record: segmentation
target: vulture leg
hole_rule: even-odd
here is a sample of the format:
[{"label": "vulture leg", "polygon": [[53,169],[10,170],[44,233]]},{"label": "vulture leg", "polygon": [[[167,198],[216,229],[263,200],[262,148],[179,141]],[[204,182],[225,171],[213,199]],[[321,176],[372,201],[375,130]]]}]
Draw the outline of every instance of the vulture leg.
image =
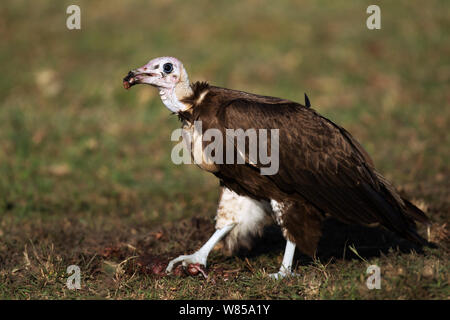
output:
[{"label": "vulture leg", "polygon": [[296,201],[288,200],[281,203],[271,199],[271,203],[274,219],[281,227],[283,235],[287,241],[286,247],[282,264],[278,273],[269,275],[273,278],[278,279],[288,276],[298,275],[291,271],[292,268],[294,253],[297,244],[300,250],[311,256],[315,254],[321,233],[321,227],[322,219],[319,211],[309,203],[302,199]]},{"label": "vulture leg", "polygon": [[224,246],[223,251],[226,255],[230,255],[234,253],[240,248],[245,248],[251,250],[253,239],[256,235],[261,235],[264,227],[269,221],[267,213],[270,209],[268,203],[252,199],[246,196],[240,195],[225,187],[222,190],[216,216],[216,229],[220,229],[227,225],[234,223],[236,224],[232,231],[224,238]]},{"label": "vulture leg", "polygon": [[282,263],[279,272],[271,274],[270,273],[270,277],[278,280],[283,278],[287,276],[296,276],[297,274],[292,272],[291,270],[295,251],[296,244],[288,240],[287,241],[285,251]]},{"label": "vulture leg", "polygon": [[189,264],[198,264],[202,265],[206,267],[207,259],[210,252],[219,241],[228,233],[232,230],[235,224],[230,224],[220,229],[216,230],[214,234],[210,238],[199,250],[194,253],[190,255],[182,255],[170,261],[166,269],[166,273],[170,274],[175,264],[181,262],[183,266],[187,266]]}]

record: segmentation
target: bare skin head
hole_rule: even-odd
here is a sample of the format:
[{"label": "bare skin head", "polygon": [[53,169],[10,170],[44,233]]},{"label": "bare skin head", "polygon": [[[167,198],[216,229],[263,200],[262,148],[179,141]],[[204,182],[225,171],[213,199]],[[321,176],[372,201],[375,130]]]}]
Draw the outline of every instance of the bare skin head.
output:
[{"label": "bare skin head", "polygon": [[131,70],[123,80],[123,84],[126,90],[137,84],[146,84],[155,87],[159,90],[163,103],[173,112],[179,112],[189,107],[179,101],[183,98],[191,94],[192,90],[190,87],[188,76],[183,64],[177,59],[172,57],[160,57],[152,60],[143,66],[134,70]]}]

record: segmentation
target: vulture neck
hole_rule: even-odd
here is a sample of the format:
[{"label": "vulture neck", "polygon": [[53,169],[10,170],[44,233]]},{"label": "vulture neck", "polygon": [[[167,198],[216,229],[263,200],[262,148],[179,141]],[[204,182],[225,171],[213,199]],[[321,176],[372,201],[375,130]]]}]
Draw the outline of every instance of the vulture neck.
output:
[{"label": "vulture neck", "polygon": [[159,91],[162,101],[167,108],[171,111],[178,114],[180,112],[188,110],[192,105],[182,102],[185,98],[190,96],[194,93],[189,83],[189,80],[185,71],[181,74],[180,80],[175,87],[171,88],[160,88]]}]

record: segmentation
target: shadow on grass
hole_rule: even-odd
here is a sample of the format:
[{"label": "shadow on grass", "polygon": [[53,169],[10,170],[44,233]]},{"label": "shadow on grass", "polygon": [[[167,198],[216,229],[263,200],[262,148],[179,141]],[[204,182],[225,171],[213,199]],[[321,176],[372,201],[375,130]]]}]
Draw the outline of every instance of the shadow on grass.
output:
[{"label": "shadow on grass", "polygon": [[[402,239],[382,228],[372,228],[346,224],[333,219],[326,219],[323,225],[323,234],[319,244],[317,258],[323,262],[342,260],[363,259],[369,259],[373,257],[378,257],[382,254],[388,254],[391,249],[406,253],[413,251],[421,254],[422,248],[406,240]],[[183,254],[191,254],[205,243],[214,231],[214,224],[212,220],[201,217],[194,217],[176,222],[172,222],[160,227],[137,242],[139,258],[136,262],[143,273],[162,275],[169,260]],[[242,249],[232,255],[244,260],[249,259],[256,259],[265,255],[278,255],[284,253],[285,241],[279,227],[275,225],[270,225],[265,228],[262,236],[254,239],[254,243],[251,249]],[[301,248],[295,252],[294,265],[309,265],[314,263],[314,259],[301,253]],[[126,259],[126,252],[122,252],[122,259]],[[356,253],[349,248],[354,246]],[[222,270],[220,266],[213,270]]]},{"label": "shadow on grass", "polygon": [[[365,259],[369,259],[373,257],[378,257],[382,254],[386,254],[392,249],[397,250],[403,253],[408,253],[414,251],[418,253],[424,252],[421,247],[407,240],[401,238],[389,231],[380,227],[373,228],[355,225],[349,225],[334,219],[326,219],[323,225],[322,236],[318,248],[316,257],[321,261],[326,261],[340,259],[347,260],[360,259],[349,247],[353,245],[359,256]],[[286,243],[279,227],[272,225],[265,228],[262,238],[255,239],[253,248],[250,250],[241,250],[236,254],[240,257],[254,257],[272,252],[276,253],[283,252]],[[301,247],[296,252],[294,264],[302,265],[306,265],[313,262],[312,258],[301,253]]]}]

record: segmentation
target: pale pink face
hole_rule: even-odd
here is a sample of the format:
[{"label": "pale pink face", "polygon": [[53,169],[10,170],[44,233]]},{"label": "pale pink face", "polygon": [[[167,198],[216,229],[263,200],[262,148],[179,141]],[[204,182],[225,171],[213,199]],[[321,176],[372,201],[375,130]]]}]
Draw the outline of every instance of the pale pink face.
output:
[{"label": "pale pink face", "polygon": [[123,80],[126,89],[136,84],[148,84],[156,87],[160,89],[173,89],[186,73],[182,63],[174,57],[160,57],[152,60],[142,67],[131,71],[128,74]]}]

